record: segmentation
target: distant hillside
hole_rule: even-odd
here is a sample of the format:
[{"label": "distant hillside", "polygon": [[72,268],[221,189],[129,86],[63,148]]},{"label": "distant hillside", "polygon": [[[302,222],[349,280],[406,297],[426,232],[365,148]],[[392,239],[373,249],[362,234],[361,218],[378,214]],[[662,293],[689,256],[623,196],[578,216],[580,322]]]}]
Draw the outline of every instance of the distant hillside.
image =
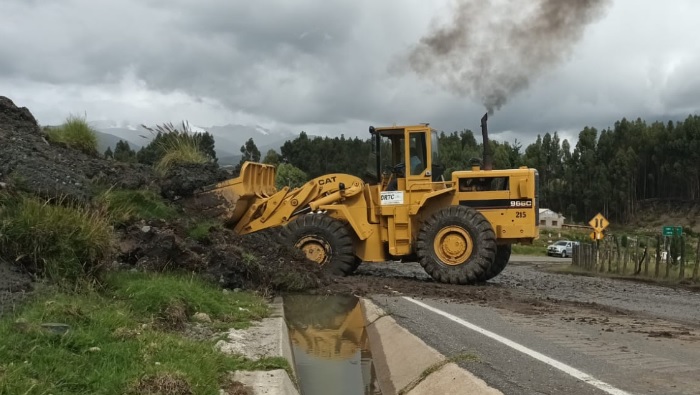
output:
[{"label": "distant hillside", "polygon": [[635,219],[633,225],[642,228],[654,230],[658,230],[665,226],[682,226],[690,229],[696,233],[700,233],[700,201],[691,201],[668,199],[647,199],[649,200],[640,201],[637,208]]},{"label": "distant hillside", "polygon": [[115,148],[117,143],[121,140],[125,140],[129,144],[130,148],[137,151],[143,146],[127,139],[108,133],[96,131],[98,142],[98,148],[100,153],[103,153],[109,146],[113,151]]}]

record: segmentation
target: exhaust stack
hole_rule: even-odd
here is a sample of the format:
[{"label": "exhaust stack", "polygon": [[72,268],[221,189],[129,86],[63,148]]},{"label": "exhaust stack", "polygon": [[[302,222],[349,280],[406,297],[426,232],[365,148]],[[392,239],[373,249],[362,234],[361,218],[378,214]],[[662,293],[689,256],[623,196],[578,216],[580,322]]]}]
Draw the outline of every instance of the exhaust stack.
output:
[{"label": "exhaust stack", "polygon": [[481,124],[483,143],[483,161],[482,170],[493,170],[492,163],[492,154],[490,145],[488,137],[488,131],[487,127],[488,113],[485,113],[481,120]]}]

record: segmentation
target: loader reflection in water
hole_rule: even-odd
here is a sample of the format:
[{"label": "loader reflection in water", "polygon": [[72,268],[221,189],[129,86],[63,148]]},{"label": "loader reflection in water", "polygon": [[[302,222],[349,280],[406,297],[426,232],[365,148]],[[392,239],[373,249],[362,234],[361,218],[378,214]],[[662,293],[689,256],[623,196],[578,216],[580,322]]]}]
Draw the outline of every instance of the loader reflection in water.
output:
[{"label": "loader reflection in water", "polygon": [[360,303],[358,297],[350,296],[289,295],[284,297],[285,316],[292,345],[296,370],[302,395],[381,395],[377,383]]}]

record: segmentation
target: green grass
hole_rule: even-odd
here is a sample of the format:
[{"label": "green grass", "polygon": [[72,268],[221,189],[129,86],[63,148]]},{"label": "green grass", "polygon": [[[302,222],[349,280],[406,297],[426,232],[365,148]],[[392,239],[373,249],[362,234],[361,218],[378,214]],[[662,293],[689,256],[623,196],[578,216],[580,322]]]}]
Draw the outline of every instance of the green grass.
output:
[{"label": "green grass", "polygon": [[47,133],[48,139],[54,142],[63,143],[70,147],[92,155],[97,154],[98,150],[98,140],[95,130],[89,126],[85,119],[71,115],[67,119],[62,125],[56,128],[48,129]]},{"label": "green grass", "polygon": [[191,238],[201,242],[208,240],[209,233],[212,228],[221,228],[222,226],[221,221],[209,220],[204,220],[196,223],[188,229],[188,236]]},{"label": "green grass", "polygon": [[168,138],[160,142],[159,147],[163,155],[155,164],[155,168],[156,172],[162,175],[166,174],[173,166],[180,164],[203,164],[209,162],[209,158],[201,149],[200,139],[194,134],[190,133],[188,125],[183,122],[183,129],[179,130],[169,123],[163,125],[159,125],[155,130],[147,127],[153,134],[156,130],[168,135]]},{"label": "green grass", "polygon": [[67,280],[70,284],[92,277],[100,271],[102,261],[111,253],[113,246],[113,232],[105,214],[100,211],[73,204],[54,204],[31,197],[20,195],[1,194],[0,199],[0,255],[17,262],[29,270],[56,281]]},{"label": "green grass", "polygon": [[[177,317],[161,316],[170,312],[183,312],[187,318],[197,312],[205,312],[215,319],[227,324],[231,323],[237,328],[244,328],[249,322],[250,318],[260,319],[268,314],[267,306],[259,298],[244,294],[238,295],[234,298],[228,297],[222,297],[222,290],[206,283],[195,277],[171,274],[172,275],[154,274],[128,273],[109,279],[107,283],[110,287],[115,289],[114,294],[117,298],[129,300],[134,311],[143,316],[152,316],[159,320],[170,320]],[[245,310],[240,310],[240,306],[247,306]]]},{"label": "green grass", "polygon": [[105,205],[108,214],[111,222],[117,224],[122,224],[131,222],[137,220],[161,219],[166,220],[177,217],[177,210],[168,204],[155,192],[148,190],[129,190],[109,189],[100,194],[98,198],[99,202]]},{"label": "green grass", "polygon": [[[216,394],[228,371],[240,370],[290,368],[284,358],[271,358],[253,361],[237,356],[227,355],[213,349],[214,341],[199,341],[185,337],[179,332],[162,328],[157,317],[166,313],[168,304],[175,300],[181,300],[193,310],[206,313],[230,327],[244,327],[267,313],[263,300],[248,293],[225,293],[217,287],[188,277],[135,273],[114,273],[107,280],[107,287],[101,292],[44,295],[27,305],[17,316],[0,319],[0,394],[115,394],[148,393],[160,387],[178,387],[191,390],[195,394]],[[41,324],[51,322],[68,324],[70,328],[65,334],[55,334],[41,328]]]},{"label": "green grass", "polygon": [[536,245],[528,245],[512,244],[512,254],[517,255],[540,256],[546,256],[546,246]]}]

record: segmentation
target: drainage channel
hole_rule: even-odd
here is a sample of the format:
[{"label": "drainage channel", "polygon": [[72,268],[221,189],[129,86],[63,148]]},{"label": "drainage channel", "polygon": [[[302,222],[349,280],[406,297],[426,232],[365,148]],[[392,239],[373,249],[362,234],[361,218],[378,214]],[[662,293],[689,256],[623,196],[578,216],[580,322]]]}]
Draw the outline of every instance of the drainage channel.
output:
[{"label": "drainage channel", "polygon": [[381,395],[377,381],[359,298],[349,295],[286,295],[284,299],[284,309],[301,395]]}]

